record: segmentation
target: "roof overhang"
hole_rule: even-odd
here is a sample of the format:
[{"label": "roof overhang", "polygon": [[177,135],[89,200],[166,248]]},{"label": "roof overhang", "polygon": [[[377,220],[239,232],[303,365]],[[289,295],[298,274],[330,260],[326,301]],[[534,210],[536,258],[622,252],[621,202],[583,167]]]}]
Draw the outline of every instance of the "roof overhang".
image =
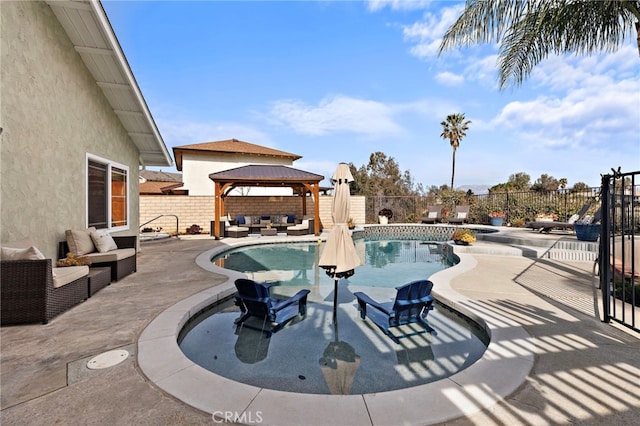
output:
[{"label": "roof overhang", "polygon": [[126,130],[139,151],[139,164],[146,166],[173,166],[173,160],[162,138],[102,6],[99,0],[46,0],[48,4],[66,32],[75,48]]}]

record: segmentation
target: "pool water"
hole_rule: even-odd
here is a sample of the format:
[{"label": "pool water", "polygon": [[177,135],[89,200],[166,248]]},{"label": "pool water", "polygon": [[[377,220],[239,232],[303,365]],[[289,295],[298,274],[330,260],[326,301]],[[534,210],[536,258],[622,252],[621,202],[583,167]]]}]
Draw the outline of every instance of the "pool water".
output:
[{"label": "pool water", "polygon": [[272,297],[287,298],[303,288],[310,289],[306,317],[298,316],[276,333],[270,335],[259,330],[270,328],[258,318],[251,318],[245,322],[252,327],[235,325],[233,321],[241,316],[240,310],[229,300],[214,306],[191,320],[180,333],[179,344],[184,354],[195,363],[221,376],[253,386],[282,391],[316,394],[359,394],[381,392],[417,386],[446,378],[471,365],[482,356],[488,343],[487,334],[471,321],[439,304],[425,318],[438,334],[433,336],[417,324],[391,328],[397,343],[383,333],[372,321],[361,319],[353,292],[362,291],[381,303],[395,298],[395,287],[417,279],[429,278],[432,274],[449,266],[441,245],[416,241],[356,241],[356,247],[363,263],[351,278],[339,280],[337,320],[333,321],[334,281],[317,267],[322,245],[315,243],[273,244],[234,249],[212,260],[219,266],[243,272],[253,280],[273,282]]},{"label": "pool water", "polygon": [[[261,282],[270,282],[280,286],[325,285],[332,289],[333,279],[327,276],[322,269],[318,267],[320,256],[325,244],[311,243],[292,243],[288,244],[271,244],[233,249],[213,259],[214,264],[223,268],[245,273],[251,279]],[[362,264],[356,270],[354,275],[348,279],[349,284],[357,286],[393,288],[417,279],[428,279],[432,274],[450,266],[441,244],[418,241],[374,241],[356,240],[355,245]]]}]

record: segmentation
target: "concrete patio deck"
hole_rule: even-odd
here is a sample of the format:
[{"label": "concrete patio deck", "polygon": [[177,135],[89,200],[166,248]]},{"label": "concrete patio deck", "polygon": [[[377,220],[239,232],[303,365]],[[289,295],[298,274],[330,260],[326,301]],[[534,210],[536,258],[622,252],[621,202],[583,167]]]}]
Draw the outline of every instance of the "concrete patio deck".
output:
[{"label": "concrete patio deck", "polygon": [[[447,420],[446,424],[460,425],[545,424],[637,424],[640,413],[640,336],[625,329],[599,321],[591,272],[592,262],[587,260],[556,260],[538,257],[563,239],[572,239],[568,234],[541,235],[529,230],[504,230],[500,242],[481,240],[459,252],[473,260],[471,267],[450,279],[451,288],[472,301],[492,326],[508,328],[511,323],[522,327],[530,337],[526,342],[514,340],[503,345],[502,357],[516,356],[524,345],[533,349],[533,365],[525,379],[508,395],[484,408],[494,392],[484,383],[478,381],[476,389],[448,397],[460,407],[460,416]],[[227,281],[227,277],[198,267],[195,261],[202,253],[229,241],[187,237],[144,244],[139,255],[138,272],[102,290],[87,301],[43,325],[8,326],[0,328],[0,395],[2,424],[12,425],[69,424],[150,424],[213,424],[221,421],[168,395],[142,373],[138,364],[138,341],[145,328],[159,315],[177,302]],[[87,370],[87,360],[112,349],[126,349],[132,354],[118,365],[102,370]],[[399,404],[389,424],[433,424],[439,408],[424,401],[423,405],[410,407],[412,411],[423,410],[423,421],[415,422],[402,417],[408,407]],[[252,418],[255,424],[301,424],[283,414],[284,419]],[[304,424],[327,424],[321,413],[308,413]],[[376,424],[366,413],[357,420],[362,424]],[[470,405],[479,407],[464,415]],[[340,424],[354,424],[345,418]],[[509,370],[502,372],[508,381]],[[224,388],[209,391],[224,393]]]}]

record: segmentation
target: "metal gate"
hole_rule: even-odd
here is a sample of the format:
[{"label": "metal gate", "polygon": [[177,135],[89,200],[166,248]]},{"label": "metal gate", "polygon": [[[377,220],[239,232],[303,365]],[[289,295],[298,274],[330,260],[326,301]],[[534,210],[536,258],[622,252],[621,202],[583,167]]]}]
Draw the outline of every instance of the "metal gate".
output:
[{"label": "metal gate", "polygon": [[604,322],[615,321],[640,333],[640,181],[639,183],[640,171],[623,173],[618,170],[602,176],[601,190],[602,216],[600,238],[599,269],[603,304]]}]

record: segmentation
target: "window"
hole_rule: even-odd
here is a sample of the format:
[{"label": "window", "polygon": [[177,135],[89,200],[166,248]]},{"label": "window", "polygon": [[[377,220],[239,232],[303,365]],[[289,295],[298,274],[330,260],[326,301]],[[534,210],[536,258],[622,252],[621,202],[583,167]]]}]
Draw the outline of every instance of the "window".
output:
[{"label": "window", "polygon": [[128,167],[105,160],[97,157],[89,156],[87,162],[87,207],[88,227],[115,229],[129,229],[128,217],[129,213],[128,192]]}]

